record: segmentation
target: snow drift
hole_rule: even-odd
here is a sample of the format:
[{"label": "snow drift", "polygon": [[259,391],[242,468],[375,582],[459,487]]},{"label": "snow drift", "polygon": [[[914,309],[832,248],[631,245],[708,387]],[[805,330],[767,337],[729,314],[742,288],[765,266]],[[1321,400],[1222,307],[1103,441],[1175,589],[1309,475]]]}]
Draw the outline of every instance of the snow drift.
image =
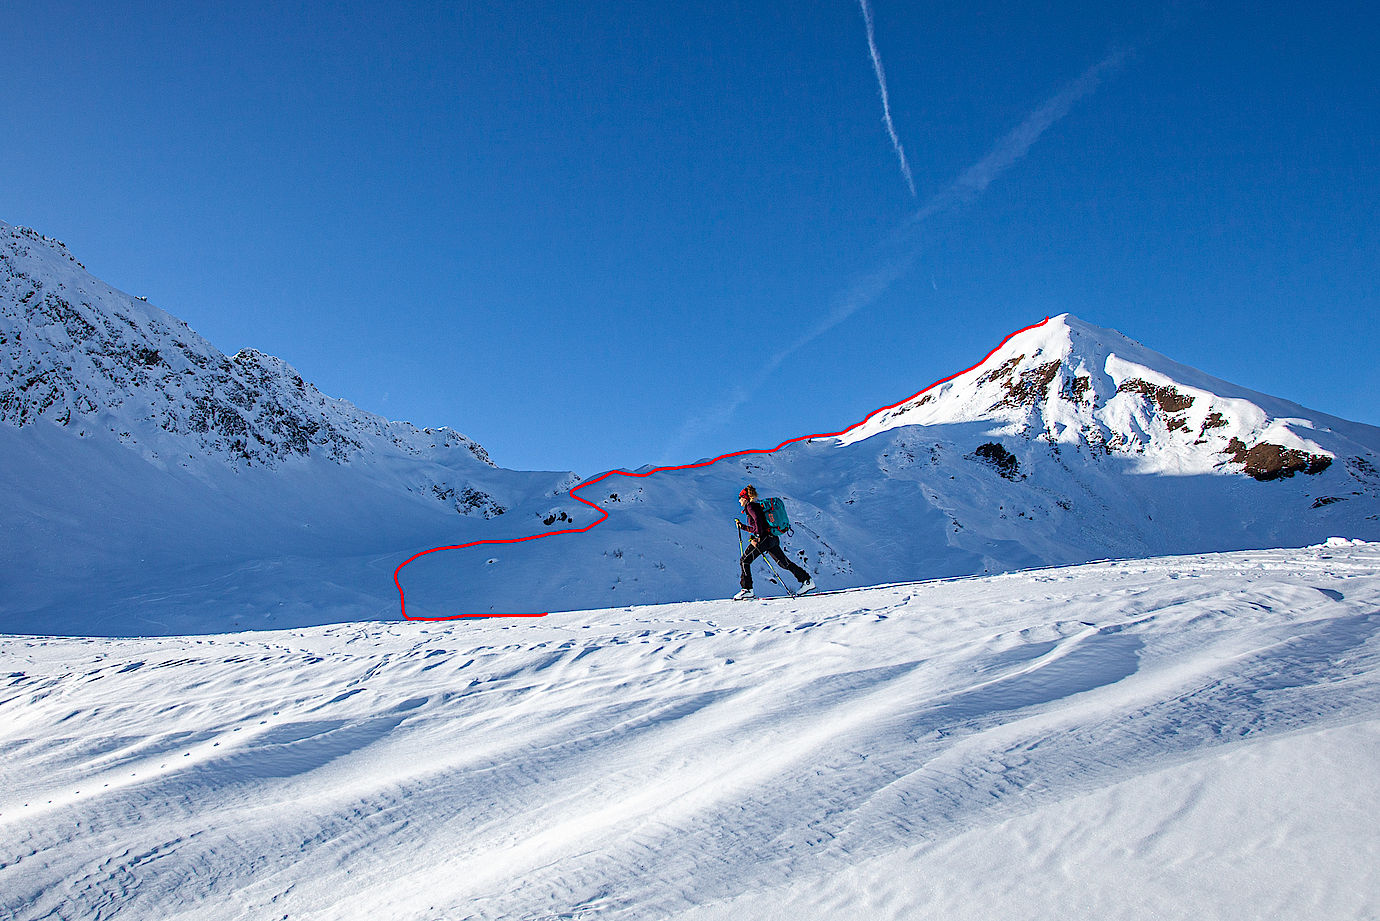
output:
[{"label": "snow drift", "polygon": [[110,640],[0,636],[0,914],[21,921],[46,917],[388,919],[871,919],[1372,918],[1380,914],[1380,832],[1373,818],[1380,745],[1380,545],[1335,541],[1331,546],[1124,562],[887,587],[793,601],[707,602],[553,615],[540,621],[356,624],[216,636]]}]

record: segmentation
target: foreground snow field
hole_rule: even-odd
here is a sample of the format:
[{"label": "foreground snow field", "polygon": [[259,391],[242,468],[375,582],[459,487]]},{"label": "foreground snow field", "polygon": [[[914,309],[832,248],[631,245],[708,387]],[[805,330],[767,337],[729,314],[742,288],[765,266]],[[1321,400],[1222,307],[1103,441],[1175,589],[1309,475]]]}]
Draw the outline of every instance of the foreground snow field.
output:
[{"label": "foreground snow field", "polygon": [[1380,545],[1336,541],[1321,547],[1105,563],[748,603],[707,602],[553,615],[545,619],[339,625],[274,632],[148,639],[0,637],[0,917],[27,918],[755,918],[1377,918],[1380,903]]}]

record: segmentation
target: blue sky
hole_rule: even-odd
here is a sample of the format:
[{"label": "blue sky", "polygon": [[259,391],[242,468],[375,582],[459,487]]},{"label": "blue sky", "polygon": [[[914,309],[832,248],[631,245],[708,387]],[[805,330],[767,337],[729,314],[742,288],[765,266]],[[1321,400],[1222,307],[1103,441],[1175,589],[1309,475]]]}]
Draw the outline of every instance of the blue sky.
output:
[{"label": "blue sky", "polygon": [[[1371,4],[974,2],[962,4],[869,3],[893,126],[916,189],[912,195],[890,139],[859,2],[547,3],[17,3],[1,12],[0,218],[62,239],[96,275],[181,317],[227,353],[251,346],[289,360],[324,391],[389,417],[456,428],[483,443],[502,466],[596,472],[616,466],[677,463],[844,427],[978,360],[1010,331],[1066,310],[1218,376],[1354,420],[1379,424],[1380,88],[1373,47],[1380,19]],[[798,344],[770,374],[763,365]]]}]

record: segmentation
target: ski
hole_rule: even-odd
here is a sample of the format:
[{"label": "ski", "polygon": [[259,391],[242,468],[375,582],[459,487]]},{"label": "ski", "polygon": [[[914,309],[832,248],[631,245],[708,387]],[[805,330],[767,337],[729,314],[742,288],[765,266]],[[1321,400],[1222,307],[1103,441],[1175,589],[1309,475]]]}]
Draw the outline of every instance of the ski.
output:
[{"label": "ski", "polygon": [[830,590],[821,590],[817,588],[806,593],[793,592],[786,588],[784,595],[771,596],[755,595],[751,598],[741,600],[768,600],[799,599],[807,595],[811,597],[822,596],[828,596],[865,591],[869,589],[896,587],[896,585],[883,585],[881,586],[860,586]]}]

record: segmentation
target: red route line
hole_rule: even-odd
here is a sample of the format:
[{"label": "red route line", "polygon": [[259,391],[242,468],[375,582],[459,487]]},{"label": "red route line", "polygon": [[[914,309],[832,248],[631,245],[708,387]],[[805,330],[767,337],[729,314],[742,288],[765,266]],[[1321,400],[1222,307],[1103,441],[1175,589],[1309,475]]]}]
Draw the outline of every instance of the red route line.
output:
[{"label": "red route line", "polygon": [[1009,334],[980,361],[969,368],[937,381],[912,396],[874,411],[863,420],[839,432],[801,436],[787,440],[772,449],[753,449],[724,454],[711,460],[685,465],[654,468],[640,474],[623,470],[611,470],[593,479],[579,483],[569,491],[570,497],[598,511],[601,517],[585,527],[546,532],[510,539],[485,539],[457,545],[433,548],[417,553],[398,566],[394,574],[394,581],[398,589],[402,616],[407,620],[432,622],[474,618],[513,617],[545,617],[548,613],[459,614],[439,617],[422,617],[407,615],[405,595],[399,579],[402,569],[420,557],[437,552],[462,549],[484,545],[518,543],[561,535],[587,532],[609,518],[607,510],[576,495],[577,491],[596,484],[614,475],[643,478],[659,472],[684,470],[710,466],[725,459],[754,454],[769,454],[793,443],[815,439],[840,437],[864,425],[880,414],[896,408],[919,397],[930,390],[971,371],[985,363],[1014,337],[1042,326],[1050,320],[1046,319]]}]

